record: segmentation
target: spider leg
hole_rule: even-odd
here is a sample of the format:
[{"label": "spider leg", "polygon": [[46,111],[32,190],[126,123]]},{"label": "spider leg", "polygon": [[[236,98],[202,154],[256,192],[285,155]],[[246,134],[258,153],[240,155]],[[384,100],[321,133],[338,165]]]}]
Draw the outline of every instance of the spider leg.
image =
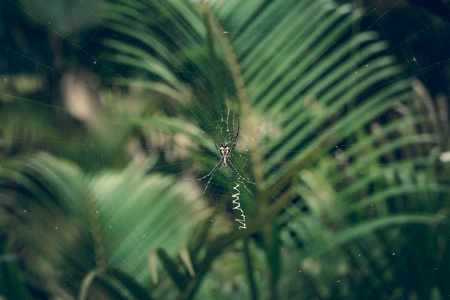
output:
[{"label": "spider leg", "polygon": [[230,155],[234,149],[234,147],[235,147],[237,143],[237,139],[239,134],[240,123],[239,122],[239,117],[238,120],[238,125],[237,132],[231,147],[230,150]]},{"label": "spider leg", "polygon": [[218,164],[214,167],[210,173],[200,178],[195,179],[191,180],[187,180],[189,181],[200,180],[202,180],[210,176],[213,177],[214,175],[220,167],[222,164],[222,160],[220,160]]},{"label": "spider leg", "polygon": [[221,164],[220,162],[213,170],[211,175],[203,191],[203,193],[204,195],[212,179],[219,168],[220,168]]},{"label": "spider leg", "polygon": [[[210,177],[207,183],[203,192],[203,194],[204,194],[210,183],[215,174],[222,164],[222,158],[219,162],[213,169],[210,173],[200,178],[196,179],[193,180],[197,180],[202,180],[210,176]],[[190,180],[188,181],[194,181],[192,180]]]},{"label": "spider leg", "polygon": [[237,170],[228,158],[227,160],[227,164],[230,164],[231,168],[236,175],[246,182],[252,184],[256,185],[256,183],[252,182],[239,174],[237,171]]},{"label": "spider leg", "polygon": [[256,184],[252,182],[251,182],[240,175],[234,166],[228,158],[226,160],[228,165],[229,165],[232,170],[237,177],[240,182],[249,193],[253,196],[252,192],[248,189],[243,181],[245,181],[249,183]]}]

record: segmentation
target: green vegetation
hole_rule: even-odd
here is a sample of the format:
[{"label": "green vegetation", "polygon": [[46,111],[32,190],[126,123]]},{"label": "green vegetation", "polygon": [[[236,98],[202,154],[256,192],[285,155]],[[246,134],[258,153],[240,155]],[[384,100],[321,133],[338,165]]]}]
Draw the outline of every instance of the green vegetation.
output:
[{"label": "green vegetation", "polygon": [[[82,116],[68,104],[45,93],[33,99],[22,90],[4,86],[0,98],[0,137],[2,144],[0,172],[0,294],[9,299],[53,298],[99,299],[395,299],[400,298],[441,299],[449,295],[450,264],[448,215],[450,206],[449,168],[439,157],[446,151],[449,121],[438,117],[439,110],[428,96],[417,92],[425,88],[404,73],[389,53],[389,45],[371,31],[359,31],[362,13],[347,6],[338,6],[330,1],[213,1],[202,3],[183,1],[117,0],[105,6],[102,20],[109,32],[96,38],[98,56],[85,54],[89,58],[99,57],[98,83],[89,85],[98,95],[88,106],[91,112]],[[239,230],[230,207],[233,183],[224,176],[214,177],[216,192],[201,194],[205,183],[186,181],[211,170],[219,158],[210,137],[218,137],[215,118],[230,110],[242,122],[239,143],[234,156],[241,167],[239,153],[247,153],[249,161],[244,173],[257,183],[251,187],[254,197],[241,188],[240,201],[247,217],[245,230]],[[29,88],[37,90],[46,76],[36,71],[31,76],[39,83]],[[78,77],[72,73],[64,72],[62,84]],[[223,167],[218,173],[229,174]]]}]

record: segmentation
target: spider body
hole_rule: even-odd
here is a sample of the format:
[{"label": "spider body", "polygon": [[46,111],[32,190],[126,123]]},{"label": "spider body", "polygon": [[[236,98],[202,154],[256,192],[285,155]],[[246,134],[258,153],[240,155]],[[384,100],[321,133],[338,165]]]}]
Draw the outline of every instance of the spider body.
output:
[{"label": "spider body", "polygon": [[231,148],[227,142],[224,142],[218,147],[214,140],[214,144],[219,153],[220,160],[213,169],[210,173],[196,180],[202,180],[209,177],[209,179],[204,189],[203,194],[205,193],[211,181],[218,169],[222,166],[229,166],[240,182],[251,195],[252,194],[243,181],[253,184],[256,184],[241,176],[230,160],[231,155],[237,143],[237,139],[239,134],[239,118],[238,121],[238,127],[236,135],[231,146]]},{"label": "spider body", "polygon": [[223,142],[225,143],[222,143],[219,149],[219,154],[221,158],[222,164],[223,166],[227,166],[227,159],[225,158],[229,158],[231,155],[230,147],[229,146],[227,142]]}]

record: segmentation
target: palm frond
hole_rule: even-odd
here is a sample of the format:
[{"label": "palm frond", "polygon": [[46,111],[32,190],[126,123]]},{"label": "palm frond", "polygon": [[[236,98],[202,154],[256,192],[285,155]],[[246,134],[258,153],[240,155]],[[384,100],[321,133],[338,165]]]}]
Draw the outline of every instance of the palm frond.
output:
[{"label": "palm frond", "polygon": [[106,268],[119,268],[140,282],[148,282],[150,275],[148,265],[148,257],[150,249],[163,248],[172,255],[176,254],[182,246],[188,244],[187,238],[197,224],[206,218],[209,213],[196,197],[186,196],[185,190],[191,188],[188,183],[178,184],[173,177],[155,174],[149,175],[144,174],[153,167],[137,169],[131,167],[121,172],[105,172],[91,176],[86,176],[74,165],[46,154],[39,154],[25,159],[18,159],[2,166],[1,172],[0,201],[1,227],[8,229],[8,245],[14,249],[20,249],[21,257],[26,260],[28,273],[27,280],[35,284],[43,281],[56,283],[65,278],[64,272],[73,272],[69,292],[77,294],[81,284],[82,275],[95,268],[106,273]]},{"label": "palm frond", "polygon": [[[149,56],[159,61],[178,76],[177,93],[193,95],[194,102],[185,101],[179,108],[172,107],[175,118],[198,123],[199,128],[209,124],[210,118],[223,109],[223,94],[234,93],[235,102],[245,118],[248,131],[253,135],[260,132],[251,147],[253,175],[259,180],[257,201],[249,206],[250,214],[267,217],[254,219],[255,224],[285,224],[279,233],[283,243],[293,244],[293,251],[301,251],[307,258],[319,247],[328,253],[365,235],[376,237],[381,229],[386,230],[382,241],[389,243],[391,234],[406,224],[425,224],[431,226],[443,218],[435,218],[436,208],[430,208],[429,215],[421,215],[418,206],[403,210],[395,217],[390,203],[406,198],[448,194],[447,189],[421,175],[421,165],[436,159],[427,155],[429,149],[439,143],[440,137],[428,132],[418,133],[415,129],[428,122],[428,117],[419,114],[403,115],[401,109],[412,105],[412,88],[392,57],[386,54],[390,45],[379,40],[375,32],[357,31],[362,15],[348,5],[337,6],[331,1],[250,1],[214,1],[202,4],[203,22],[198,8],[188,3],[142,3],[141,10],[154,15],[160,14],[170,19],[162,31],[170,36],[162,36],[154,27],[155,19],[131,21],[115,13],[112,19],[121,25],[114,28],[126,36],[133,25],[144,29],[131,34],[135,41],[128,43],[117,43],[116,50],[126,56],[118,61],[128,64],[131,50],[136,64]],[[216,246],[208,248],[206,263],[211,263],[221,246],[225,247],[246,235],[231,233],[216,239]],[[278,229],[262,227],[248,233],[260,231],[267,241],[274,240],[265,249],[269,257],[277,252]],[[317,224],[309,226],[309,234],[317,232],[308,238],[309,250],[302,250],[290,239],[303,237],[305,222]],[[185,290],[184,297],[191,298],[206,271],[200,273]],[[149,117],[137,123],[168,129],[174,126],[156,125],[158,119]],[[174,87],[170,77],[158,76],[156,82]],[[299,204],[289,203],[289,194],[284,192],[290,186],[294,191],[291,196],[301,200]],[[277,266],[272,265],[272,285],[276,287]],[[149,49],[145,54],[132,50],[142,44]],[[299,205],[307,206],[310,213],[304,217]],[[196,120],[186,113],[187,106],[189,111],[197,111]],[[343,230],[347,225],[356,230],[350,235]],[[270,215],[269,210],[279,212],[282,207],[287,213]],[[248,96],[250,110],[244,110],[245,101]],[[186,16],[180,8],[185,5],[189,6]],[[174,28],[183,35],[169,35]],[[155,81],[148,77],[147,84],[150,88]],[[197,133],[190,136],[202,144]],[[338,226],[341,230],[334,234],[330,229]],[[216,70],[222,70],[221,76],[214,77]],[[157,75],[157,67],[147,73]],[[140,77],[139,82],[144,86],[146,79]],[[190,83],[190,89],[183,87],[183,83]],[[138,3],[126,1],[134,8]],[[318,230],[311,230],[319,224]]]},{"label": "palm frond", "polygon": [[[118,67],[116,85],[143,87],[147,109],[126,118],[121,141],[129,135],[131,124],[145,132],[163,132],[169,136],[181,133],[204,149],[215,150],[208,136],[215,136],[217,118],[229,109],[240,117],[245,128],[240,136],[250,152],[248,165],[257,183],[255,197],[243,196],[249,229],[240,231],[223,229],[204,221],[209,212],[200,201],[199,189],[179,178],[181,173],[193,171],[192,162],[209,167],[209,154],[199,152],[174,175],[158,173],[151,160],[147,169],[130,165],[124,170],[87,174],[74,164],[43,154],[7,162],[0,170],[0,225],[8,231],[6,248],[19,252],[25,260],[26,282],[34,287],[50,290],[64,279],[68,284],[58,296],[72,295],[117,298],[148,296],[142,286],[151,283],[148,261],[158,254],[162,264],[157,267],[159,283],[150,287],[152,297],[190,299],[196,294],[211,295],[208,283],[222,270],[211,268],[214,262],[225,266],[228,249],[243,241],[247,270],[237,269],[236,279],[246,271],[252,295],[256,297],[254,256],[265,256],[265,266],[257,270],[262,274],[269,273],[268,284],[258,285],[261,294],[274,299],[286,297],[357,298],[353,286],[364,287],[365,294],[380,298],[386,293],[380,286],[403,292],[406,297],[430,298],[431,290],[446,296],[446,287],[440,282],[426,281],[426,287],[421,291],[411,278],[398,276],[405,268],[405,262],[391,258],[399,251],[419,263],[428,264],[423,251],[438,262],[442,257],[442,233],[438,230],[448,216],[447,204],[449,189],[440,182],[438,158],[445,146],[445,126],[439,126],[435,107],[425,96],[417,101],[417,85],[411,85],[389,52],[389,44],[379,40],[375,32],[359,31],[362,14],[348,5],[338,6],[332,1],[200,1],[202,5],[188,1],[114,0],[107,8],[107,24],[114,34],[102,40],[109,53],[103,57]],[[224,299],[250,293],[228,289],[220,286]],[[232,186],[224,184],[225,194],[212,194],[226,199]],[[330,279],[342,278],[342,284],[329,286]],[[49,286],[39,287],[42,277]],[[417,240],[430,248],[414,245]]]}]

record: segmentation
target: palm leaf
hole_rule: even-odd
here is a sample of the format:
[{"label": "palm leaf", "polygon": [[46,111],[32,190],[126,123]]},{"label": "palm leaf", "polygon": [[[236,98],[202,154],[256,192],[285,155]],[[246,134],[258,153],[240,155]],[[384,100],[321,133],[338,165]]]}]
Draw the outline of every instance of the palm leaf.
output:
[{"label": "palm leaf", "polygon": [[[146,132],[182,133],[210,153],[193,154],[193,161],[207,170],[215,163],[212,154],[215,150],[208,136],[217,136],[217,121],[229,108],[243,120],[240,144],[248,146],[252,176],[257,182],[255,199],[243,193],[243,206],[247,214],[248,230],[223,232],[216,224],[203,223],[198,233],[189,239],[195,227],[208,213],[198,199],[198,190],[177,177],[157,173],[150,165],[148,170],[131,166],[122,171],[109,171],[88,175],[72,164],[44,154],[8,162],[0,170],[0,225],[8,230],[8,248],[19,249],[26,260],[26,282],[39,289],[44,277],[48,291],[64,279],[69,283],[58,296],[65,297],[65,293],[120,298],[144,296],[146,292],[138,283],[150,283],[148,255],[157,251],[163,263],[159,268],[161,278],[172,277],[151,288],[152,296],[190,298],[198,291],[200,295],[210,295],[207,283],[199,290],[201,282],[212,280],[211,264],[226,261],[221,254],[238,240],[245,240],[245,260],[253,297],[257,294],[253,277],[252,255],[265,254],[270,284],[260,287],[261,293],[273,297],[356,297],[351,287],[358,285],[377,296],[378,283],[419,295],[418,286],[389,279],[405,267],[401,262],[389,263],[394,247],[406,252],[416,238],[415,233],[402,237],[404,228],[425,228],[431,237],[432,255],[437,258],[437,227],[446,217],[433,200],[425,204],[422,199],[444,199],[450,190],[437,182],[436,170],[422,167],[436,162],[439,151],[430,151],[442,144],[442,136],[430,134],[429,115],[409,111],[412,101],[411,86],[388,52],[388,44],[379,41],[375,32],[358,32],[361,14],[347,6],[336,6],[332,1],[211,1],[200,6],[188,1],[156,1],[116,0],[108,8],[108,27],[114,30],[113,37],[102,40],[108,48],[106,59],[127,67],[116,72],[123,76],[114,82],[119,85],[144,87],[148,110],[154,115],[138,114],[126,119]],[[328,289],[324,282],[338,273],[331,267],[339,263],[348,271],[345,284]],[[296,288],[300,267],[313,288]],[[188,247],[189,271],[177,254],[182,246]],[[431,282],[420,298],[427,298],[432,287],[444,291],[444,287]],[[212,194],[224,198],[231,193],[231,183],[222,181],[226,194]],[[324,272],[319,275],[311,271],[311,261]],[[182,164],[188,172],[193,170],[191,160]],[[258,247],[248,242],[257,235]],[[223,298],[236,297],[235,290]],[[367,270],[366,276],[360,276],[362,269]],[[233,157],[239,158],[239,147]]]},{"label": "palm leaf", "polygon": [[[118,61],[128,65],[132,58],[137,66],[139,62],[156,60],[179,77],[158,76],[156,81],[138,78],[139,85],[152,87],[156,83],[176,87],[178,95],[191,95],[193,102],[175,97],[180,106],[171,111],[174,123],[185,123],[187,129],[194,122],[214,136],[212,120],[224,110],[224,96],[233,98],[232,110],[240,111],[247,127],[245,134],[260,132],[256,127],[264,121],[270,126],[254,142],[247,141],[251,150],[253,175],[258,181],[259,194],[249,209],[252,215],[265,216],[254,220],[255,224],[268,224],[283,207],[289,214],[278,217],[289,225],[280,233],[284,237],[289,230],[296,237],[300,237],[300,230],[304,222],[298,217],[302,214],[296,205],[287,205],[289,196],[280,192],[293,185],[295,195],[315,213],[309,216],[321,225],[315,242],[326,244],[325,251],[331,251],[342,243],[350,243],[363,234],[370,234],[395,224],[425,223],[431,224],[440,219],[408,213],[421,212],[416,210],[402,210],[403,215],[392,217],[388,202],[405,196],[449,193],[447,189],[420,176],[418,172],[420,165],[434,159],[421,152],[407,150],[423,147],[428,149],[439,142],[439,136],[427,133],[420,135],[414,129],[427,121],[422,115],[403,116],[397,112],[399,107],[410,105],[412,96],[409,82],[404,78],[401,70],[386,53],[388,44],[378,41],[375,32],[357,32],[361,12],[351,10],[350,6],[336,6],[330,1],[259,1],[211,1],[209,10],[207,3],[202,5],[204,22],[200,16],[200,10],[189,2],[152,3],[118,2],[133,8],[139,7],[147,17],[138,21],[123,16],[119,7],[109,16],[116,24],[115,29],[122,34],[129,35],[135,40],[129,43],[107,41],[107,45],[117,49]],[[186,289],[185,297],[192,296],[214,257],[226,246],[246,235],[232,233],[216,240],[216,245],[207,248],[209,256],[198,262],[204,268]],[[344,226],[343,216],[347,216],[358,233],[353,235],[338,233],[332,238],[325,238],[323,234],[331,226]],[[255,228],[247,233],[261,231],[269,243],[266,248],[269,257],[277,251],[277,229]],[[159,124],[155,117],[135,121],[149,130],[156,128],[168,130],[174,126]],[[376,205],[377,212],[371,216],[380,219],[365,223],[363,210],[370,205]],[[338,168],[340,162],[335,155],[342,151],[348,167],[342,170]],[[166,17],[166,24],[161,32],[155,28],[159,15]],[[183,132],[206,147],[205,140],[180,128],[178,132]],[[311,256],[318,244],[310,242],[312,247],[305,251],[305,257]],[[159,68],[149,68],[141,74],[158,74]],[[278,273],[277,266],[273,265],[273,281]],[[327,192],[325,200],[320,198],[324,188]],[[149,48],[144,52],[139,49],[142,44]],[[164,96],[170,99],[174,93],[167,92]],[[289,244],[290,234],[282,241]],[[223,73],[219,76],[210,76],[218,71]],[[353,222],[355,213],[360,224]],[[381,130],[370,130],[376,124]],[[189,83],[192,88],[188,89],[182,83]],[[195,111],[196,121],[189,113]],[[388,168],[381,167],[387,160]],[[129,30],[134,26],[142,30]],[[277,291],[271,290],[273,298]]]},{"label": "palm leaf", "polygon": [[[163,248],[172,255],[176,254],[182,246],[187,244],[187,238],[197,222],[207,216],[208,212],[195,198],[183,195],[188,184],[175,184],[174,178],[157,174],[144,175],[152,166],[139,170],[129,168],[120,172],[103,172],[90,177],[85,175],[75,166],[46,154],[40,154],[28,158],[12,161],[2,166],[0,193],[1,207],[0,211],[1,227],[8,229],[8,244],[15,249],[21,248],[21,256],[26,259],[27,281],[38,285],[42,281],[57,285],[63,279],[67,281],[70,288],[68,292],[77,294],[81,284],[81,278],[95,267],[101,272],[90,281],[96,288],[103,289],[111,284],[102,277],[107,268],[119,268],[126,273],[131,274],[139,282],[147,282],[149,278],[148,257],[150,249]],[[118,279],[126,287],[138,293],[142,292],[124,277],[119,275]],[[61,274],[61,272],[73,275],[71,280]],[[116,286],[115,292],[121,293],[122,288]]]}]

